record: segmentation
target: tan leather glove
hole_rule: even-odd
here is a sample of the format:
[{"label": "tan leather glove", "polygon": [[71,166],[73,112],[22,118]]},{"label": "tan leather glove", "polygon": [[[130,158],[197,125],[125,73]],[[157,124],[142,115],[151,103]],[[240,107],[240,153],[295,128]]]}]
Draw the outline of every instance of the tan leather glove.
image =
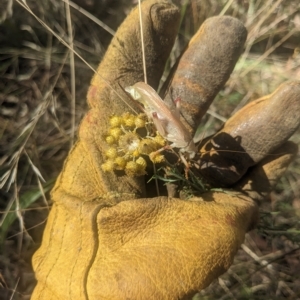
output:
[{"label": "tan leather glove", "polygon": [[[130,177],[114,172],[103,173],[101,166],[105,160],[104,152],[108,149],[103,137],[108,129],[109,117],[114,114],[121,114],[130,109],[103,80],[102,76],[112,85],[113,89],[124,96],[118,84],[125,87],[143,80],[138,11],[134,10],[121,26],[111,44],[92,81],[88,94],[90,109],[80,125],[78,141],[71,151],[52,192],[53,206],[51,210],[40,249],[34,255],[33,264],[38,282],[32,296],[32,300],[73,299],[187,299],[210,283],[229,268],[246,232],[254,226],[258,216],[256,200],[262,200],[285,170],[297,151],[297,147],[289,142],[280,147],[295,130],[299,122],[300,82],[286,83],[271,95],[250,104],[227,122],[221,132],[203,144],[201,153],[197,155],[199,172],[214,186],[230,186],[237,190],[215,192],[211,191],[188,200],[164,196],[147,198],[152,192],[143,177]],[[182,113],[186,125],[194,132],[200,117],[228,78],[242,49],[246,36],[246,30],[240,22],[230,17],[210,18],[204,23],[179,63],[167,99],[174,98],[179,94],[182,100]],[[143,2],[143,15],[148,83],[156,89],[175,38],[180,16],[178,8],[166,1],[150,0]],[[240,152],[222,155],[216,150],[225,148],[229,150],[238,148]],[[246,155],[246,159],[236,160],[237,153]],[[193,55],[192,50],[202,55]]]}]

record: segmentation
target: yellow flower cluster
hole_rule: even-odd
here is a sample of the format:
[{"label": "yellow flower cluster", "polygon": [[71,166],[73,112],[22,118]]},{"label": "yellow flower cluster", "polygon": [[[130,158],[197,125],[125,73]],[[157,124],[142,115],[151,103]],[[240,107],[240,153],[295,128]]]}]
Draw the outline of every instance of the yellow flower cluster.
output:
[{"label": "yellow flower cluster", "polygon": [[102,165],[102,170],[106,172],[111,172],[115,170],[121,170],[130,176],[140,176],[146,174],[147,160],[147,156],[154,163],[160,163],[164,161],[164,155],[159,151],[166,143],[165,139],[157,132],[153,133],[153,126],[147,122],[147,118],[145,114],[134,115],[129,113],[124,113],[123,115],[110,117],[110,127],[105,138],[106,143],[109,147],[105,152],[105,161]]}]

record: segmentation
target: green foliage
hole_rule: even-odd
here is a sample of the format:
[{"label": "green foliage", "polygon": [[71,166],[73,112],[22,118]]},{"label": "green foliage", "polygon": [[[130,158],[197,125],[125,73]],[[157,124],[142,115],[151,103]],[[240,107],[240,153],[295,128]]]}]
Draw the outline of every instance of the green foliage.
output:
[{"label": "green foliage", "polygon": [[22,212],[26,210],[31,205],[39,199],[52,188],[55,181],[54,179],[51,179],[42,186],[43,191],[38,187],[32,189],[25,192],[19,196],[18,204],[17,206],[17,201],[14,201],[11,207],[5,213],[1,221],[0,234],[0,249],[3,247],[7,234],[16,219],[19,217],[18,214],[22,214]]}]

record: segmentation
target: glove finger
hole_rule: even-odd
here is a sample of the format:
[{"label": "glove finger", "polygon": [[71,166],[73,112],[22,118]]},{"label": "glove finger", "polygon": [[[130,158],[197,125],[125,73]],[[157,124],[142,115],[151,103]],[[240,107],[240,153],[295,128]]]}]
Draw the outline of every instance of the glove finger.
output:
[{"label": "glove finger", "polygon": [[297,155],[298,151],[298,147],[295,143],[288,141],[277,149],[273,154],[266,157],[258,164],[249,170],[246,175],[241,181],[234,185],[234,189],[244,191],[248,196],[257,201],[262,201],[271,191],[287,169],[290,163],[294,160]]},{"label": "glove finger", "polygon": [[[123,198],[127,195],[132,198],[136,195],[141,198],[144,193],[144,178],[124,176],[124,172],[107,172],[107,154],[111,149],[110,145],[106,143],[106,137],[109,133],[110,117],[115,114],[120,115],[130,110],[126,103],[116,96],[115,91],[120,95],[122,91],[118,84],[124,86],[131,85],[138,81],[143,79],[142,56],[140,36],[139,17],[138,11],[136,8],[124,22],[116,34],[104,58],[92,80],[88,95],[88,101],[91,107],[81,123],[79,130],[79,140],[67,159],[63,172],[59,179],[53,192],[53,197],[61,200],[61,193],[69,193],[83,199],[92,200],[101,197],[101,201],[106,202],[110,199]],[[149,82],[155,86],[159,82],[161,74],[175,38],[179,19],[179,13],[177,7],[167,1],[150,0],[143,3],[142,10],[146,51],[146,60]],[[117,128],[117,135],[121,133],[121,128]],[[112,148],[115,150],[115,143]]]},{"label": "glove finger", "polygon": [[[88,95],[88,101],[91,106],[100,106],[108,115],[121,113],[129,109],[119,98],[113,91],[114,90],[123,95],[118,85],[119,84],[125,87],[133,84],[139,81],[144,81],[142,50],[139,13],[138,7],[136,7],[121,25],[113,39],[107,51],[92,80]],[[164,69],[165,64],[173,45],[177,33],[180,16],[178,8],[168,1],[149,0],[142,3],[142,13],[143,33],[145,48],[145,58],[147,73],[147,77],[149,85],[156,89]],[[111,86],[106,85],[108,81]]]},{"label": "glove finger", "polygon": [[172,106],[175,99],[181,98],[181,113],[184,119],[194,133],[201,120],[215,97],[228,79],[242,51],[247,35],[247,31],[243,24],[237,19],[227,16],[213,17],[206,20],[192,39],[189,44],[187,49],[182,56],[176,69],[174,77],[165,100]]},{"label": "glove finger", "polygon": [[212,185],[223,186],[229,186],[235,183],[245,174],[249,167],[253,166],[269,155],[272,155],[277,148],[290,138],[299,126],[300,122],[300,81],[291,81],[283,84],[271,94],[250,103],[238,112],[226,122],[223,128],[211,138],[205,142],[200,151],[201,155],[199,162],[200,172]]}]

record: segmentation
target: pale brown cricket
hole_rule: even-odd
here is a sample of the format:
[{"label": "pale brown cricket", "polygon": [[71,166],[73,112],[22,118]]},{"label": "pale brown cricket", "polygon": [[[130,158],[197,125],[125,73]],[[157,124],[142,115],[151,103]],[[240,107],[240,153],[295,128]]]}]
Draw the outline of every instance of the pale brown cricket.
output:
[{"label": "pale brown cricket", "polygon": [[[191,160],[195,155],[197,149],[190,133],[180,120],[180,116],[179,111],[175,112],[170,110],[169,108],[152,87],[147,84],[143,82],[139,82],[131,86],[125,88],[125,91],[128,92],[133,99],[141,103],[144,107],[144,111],[148,117],[148,118],[152,120],[158,132],[168,141],[172,143],[169,147],[175,148],[179,148],[181,153],[186,153]],[[178,108],[179,105],[175,103]]]}]

